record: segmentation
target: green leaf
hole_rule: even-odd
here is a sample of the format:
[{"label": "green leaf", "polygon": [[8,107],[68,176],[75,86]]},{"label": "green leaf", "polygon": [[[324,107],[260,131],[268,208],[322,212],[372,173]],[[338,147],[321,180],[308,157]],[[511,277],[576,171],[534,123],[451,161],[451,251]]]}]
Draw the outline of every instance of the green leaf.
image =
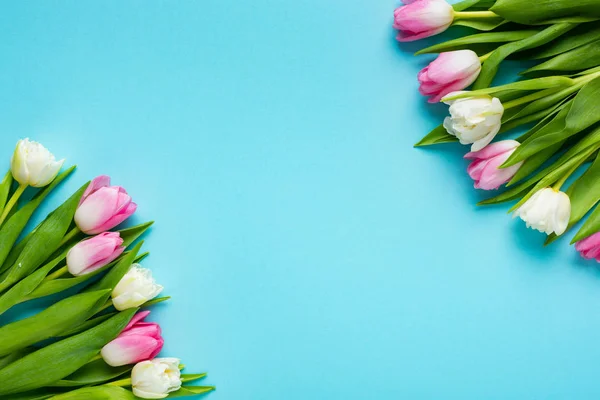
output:
[{"label": "green leaf", "polygon": [[473,87],[474,90],[482,89],[491,86],[493,80],[496,75],[500,65],[508,56],[519,51],[528,50],[548,43],[566,33],[577,26],[576,24],[562,23],[564,24],[556,24],[548,27],[536,34],[525,39],[509,43],[501,46],[493,52],[483,64],[480,74]]},{"label": "green leaf", "polygon": [[449,101],[464,98],[486,95],[492,95],[495,93],[502,91],[532,91],[537,90],[570,87],[575,85],[575,81],[571,78],[560,76],[554,76],[550,77],[545,77],[520,81],[500,86],[470,91],[445,97],[442,101]]},{"label": "green leaf", "polygon": [[116,312],[111,312],[113,313],[104,314],[90,319],[82,323],[76,327],[72,329],[65,332],[60,332],[60,337],[68,337],[83,332],[92,328],[107,320],[112,317],[116,315]]},{"label": "green leaf", "polygon": [[481,31],[490,31],[497,28],[509,22],[499,16],[498,18],[474,19],[461,19],[455,20],[452,24],[452,26],[462,26],[472,28]]},{"label": "green leaf", "polygon": [[536,59],[549,58],[569,51],[597,40],[600,39],[600,25],[596,23],[588,23],[580,25],[567,34],[553,41],[548,44],[528,53],[528,59]]},{"label": "green leaf", "polygon": [[102,290],[94,292],[75,295],[58,302],[37,314],[32,316],[6,325],[0,328],[0,356],[6,355],[52,337],[59,336],[61,332],[71,329],[85,321],[95,314],[98,310],[107,300],[110,294],[110,290]]},{"label": "green leaf", "polygon": [[600,104],[600,78],[596,78],[584,86],[577,95],[571,105],[566,107],[559,112],[551,122],[525,140],[515,151],[507,161],[502,165],[505,167],[513,165],[552,145],[567,139],[572,136],[590,127],[600,121],[600,114],[595,109],[596,104]]},{"label": "green leaf", "polygon": [[143,245],[143,241],[140,241],[135,247],[112,268],[109,271],[101,280],[90,287],[87,291],[93,291],[105,289],[113,289],[129,270],[140,249]]},{"label": "green leaf", "polygon": [[494,32],[480,33],[459,38],[451,40],[428,47],[415,53],[415,55],[438,53],[466,49],[471,49],[473,45],[482,44],[511,42],[524,39],[525,39],[539,32],[536,30],[521,30],[523,31],[501,32]]},{"label": "green leaf", "polygon": [[202,379],[206,377],[207,375],[207,373],[202,373],[200,374],[181,374],[181,380],[183,383],[190,382]]},{"label": "green leaf", "polygon": [[9,170],[0,183],[0,215],[3,212],[7,202],[10,191],[13,181],[12,172]]},{"label": "green leaf", "polygon": [[201,394],[206,394],[217,389],[213,386],[183,386],[181,389],[168,395],[168,398],[186,397],[191,396],[195,396]]},{"label": "green leaf", "polygon": [[[33,213],[52,190],[73,172],[76,166],[73,166],[56,177],[52,183],[38,192],[34,198],[15,213],[6,221],[0,230],[0,263],[3,264],[11,249],[27,224]],[[9,268],[8,267],[0,269],[1,272]]]},{"label": "green leaf", "polygon": [[123,375],[132,370],[133,366],[129,365],[118,367],[110,367],[103,359],[98,359],[87,364],[69,376],[65,378],[53,383],[47,386],[54,387],[74,387],[92,385],[96,385],[108,382]]},{"label": "green leaf", "polygon": [[511,117],[507,122],[513,120],[528,116],[548,109],[556,105],[561,103],[570,96],[580,90],[586,83],[577,83],[577,84],[567,87],[550,95],[534,101],[528,104]]},{"label": "green leaf", "polygon": [[96,327],[80,334],[49,345],[28,355],[0,370],[0,395],[24,392],[46,386],[72,374],[83,366],[99,353],[102,347],[117,337],[129,322],[137,310],[133,308],[122,312]]},{"label": "green leaf", "polygon": [[534,172],[554,155],[562,146],[565,142],[560,142],[543,150],[529,158],[525,160],[523,164],[519,169],[512,179],[508,182],[507,187],[509,187],[529,176]]},{"label": "green leaf", "polygon": [[420,147],[432,145],[445,143],[458,142],[458,139],[454,136],[449,134],[443,126],[442,124],[435,128],[428,134],[424,137],[417,143],[413,147]]},{"label": "green leaf", "polygon": [[138,399],[133,393],[121,387],[104,385],[103,386],[89,387],[84,388],[51,397],[50,400],[134,400]]},{"label": "green leaf", "polygon": [[556,72],[570,72],[579,71],[598,66],[600,63],[600,40],[596,41],[558,55],[521,73],[522,75],[534,73],[551,71]]},{"label": "green leaf", "polygon": [[37,288],[47,275],[55,266],[51,263],[50,263],[26,277],[3,294],[0,297],[0,315],[2,314],[15,305],[18,304],[34,290]]},{"label": "green leaf", "polygon": [[3,357],[0,357],[0,369],[1,369],[10,364],[14,362],[28,354],[32,353],[35,349],[31,347],[26,347],[28,348],[21,349],[17,351],[15,351]]},{"label": "green leaf", "polygon": [[160,297],[152,299],[140,306],[140,308],[144,308],[148,307],[167,301],[171,299],[171,297],[170,296],[166,296],[164,297]]},{"label": "green leaf", "polygon": [[570,243],[573,244],[590,236],[600,231],[600,206],[597,206],[587,219],[583,225],[574,237]]},{"label": "green leaf", "polygon": [[543,24],[549,21],[560,19],[581,20],[583,15],[586,19],[593,18],[600,18],[600,2],[597,0],[539,0],[533,3],[529,0],[498,0],[490,10],[506,19],[514,22],[529,25]]},{"label": "green leaf", "polygon": [[0,292],[4,291],[23,277],[27,275],[34,270],[52,254],[59,246],[73,220],[74,214],[79,203],[79,201],[89,182],[88,182],[73,195],[62,205],[50,214],[44,223],[37,229],[35,233],[28,241],[23,250],[13,265],[9,270],[8,276],[0,282]]},{"label": "green leaf", "polygon": [[483,0],[464,0],[453,5],[453,7],[454,11],[458,12],[459,11],[463,11],[475,6]]}]

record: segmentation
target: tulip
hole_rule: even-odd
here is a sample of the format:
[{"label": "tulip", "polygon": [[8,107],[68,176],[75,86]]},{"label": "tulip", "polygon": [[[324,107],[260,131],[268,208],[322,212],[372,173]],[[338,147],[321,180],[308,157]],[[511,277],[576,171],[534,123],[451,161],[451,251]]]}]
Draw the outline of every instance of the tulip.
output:
[{"label": "tulip", "polygon": [[470,176],[475,182],[474,187],[477,189],[490,190],[497,189],[512,178],[520,168],[523,162],[518,163],[512,166],[505,168],[499,168],[513,153],[520,143],[514,140],[505,140],[491,144],[476,152],[467,153],[464,157],[466,159],[474,160],[469,166],[467,171]]},{"label": "tulip", "polygon": [[18,142],[11,160],[11,171],[14,178],[20,184],[25,186],[40,187],[44,187],[54,180],[62,166],[65,160],[56,161],[55,157],[51,152],[38,142],[31,141],[27,138]]},{"label": "tulip", "polygon": [[431,96],[428,102],[433,103],[438,102],[447,94],[464,89],[473,83],[477,78],[481,70],[481,63],[479,58],[476,53],[470,50],[461,50],[449,52],[441,53],[435,60],[418,73],[418,80],[420,84],[419,92],[426,96]]},{"label": "tulip", "polygon": [[571,210],[571,204],[568,195],[563,192],[550,188],[545,188],[538,191],[519,208],[514,212],[514,217],[519,217],[528,225],[526,226],[548,234],[555,233],[557,236],[563,234],[566,230],[569,222]]},{"label": "tulip", "polygon": [[137,207],[123,187],[115,186],[110,186],[110,178],[107,176],[99,176],[92,181],[84,193],[74,217],[78,228],[83,232],[90,235],[97,234],[108,230],[118,225],[134,213]]},{"label": "tulip", "polygon": [[597,262],[600,262],[600,232],[599,232],[577,242],[575,246],[576,250],[586,259],[596,259]]},{"label": "tulip", "polygon": [[400,31],[396,40],[403,42],[413,41],[438,34],[446,30],[452,24],[454,17],[454,11],[451,5],[444,0],[412,0],[409,2],[405,0],[405,5],[396,9],[394,13],[394,28]]},{"label": "tulip", "polygon": [[161,335],[161,330],[158,324],[144,322],[144,320],[150,313],[150,311],[138,312],[118,337],[103,347],[101,351],[101,356],[108,365],[115,367],[136,363],[147,360],[153,359],[162,349],[164,341]]},{"label": "tulip", "polygon": [[[457,137],[461,144],[472,144],[471,151],[476,152],[482,149],[492,141],[501,128],[501,121],[504,111],[504,109],[499,99],[488,96],[476,96],[478,97],[463,98],[444,102],[450,106],[449,110],[450,116],[444,120],[444,126],[448,133]],[[462,92],[456,92],[449,95],[451,96]]]},{"label": "tulip", "polygon": [[180,360],[175,358],[158,358],[153,360],[140,362],[134,366],[131,376],[131,382],[134,395],[141,398],[148,399],[157,399],[166,398],[169,393],[179,390],[182,384],[181,375],[179,368]]},{"label": "tulip", "polygon": [[151,272],[149,269],[143,268],[138,264],[133,264],[131,268],[114,288],[111,295],[114,307],[120,311],[139,306],[148,301],[156,297],[164,288],[160,285],[156,284]]},{"label": "tulip", "polygon": [[118,232],[105,232],[94,237],[81,241],[71,248],[67,254],[66,259],[68,271],[75,276],[85,275],[105,266],[121,255],[125,248]]}]

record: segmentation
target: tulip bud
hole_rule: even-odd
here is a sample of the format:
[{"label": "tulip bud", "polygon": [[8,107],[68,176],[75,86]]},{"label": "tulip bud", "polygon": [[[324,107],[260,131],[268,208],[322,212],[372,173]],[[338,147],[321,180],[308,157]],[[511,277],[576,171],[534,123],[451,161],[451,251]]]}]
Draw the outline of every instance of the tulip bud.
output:
[{"label": "tulip bud", "polygon": [[477,189],[490,190],[497,189],[502,185],[510,180],[517,172],[523,163],[521,162],[506,168],[499,168],[513,153],[520,143],[514,140],[504,140],[489,145],[479,151],[467,153],[463,158],[474,160],[469,166],[467,171],[470,176],[475,182],[474,187]]},{"label": "tulip bud", "polygon": [[180,389],[182,382],[179,368],[180,360],[175,358],[158,358],[150,361],[144,361],[135,365],[132,371],[131,378],[133,393],[135,396],[146,399],[157,399],[166,398],[170,392],[174,392]]},{"label": "tulip bud", "polygon": [[15,180],[22,185],[26,185],[34,187],[44,187],[54,180],[62,166],[65,160],[56,161],[55,156],[47,149],[39,143],[26,138],[18,142],[11,160],[11,172]]},{"label": "tulip bud", "polygon": [[580,253],[583,258],[588,259],[596,259],[597,262],[600,262],[600,232],[599,232],[577,242],[575,246],[576,250]]},{"label": "tulip bud", "polygon": [[[451,115],[444,120],[444,127],[448,133],[457,137],[461,144],[472,144],[471,151],[476,152],[482,149],[492,141],[501,128],[501,121],[504,111],[504,109],[499,99],[488,96],[478,96],[476,97],[464,98],[444,102],[450,105],[449,111]],[[458,94],[461,92],[456,92],[448,95]]]},{"label": "tulip bud", "polygon": [[565,232],[569,222],[571,210],[571,204],[568,195],[563,192],[550,188],[544,188],[537,192],[531,197],[518,209],[514,212],[514,217],[519,217],[526,223],[528,228],[532,228],[547,234],[554,233],[559,236]]},{"label": "tulip bud", "polygon": [[91,235],[100,233],[109,230],[118,225],[134,213],[137,207],[123,187],[115,186],[110,186],[110,178],[107,176],[99,176],[92,181],[84,193],[74,217],[76,223],[79,229],[83,232]]},{"label": "tulip bud", "polygon": [[164,288],[160,285],[156,284],[151,272],[149,269],[143,268],[138,264],[133,264],[131,268],[114,288],[111,295],[114,307],[120,311],[139,306],[148,301],[156,297]]},{"label": "tulip bud", "polygon": [[426,96],[432,96],[428,101],[431,103],[437,103],[447,94],[464,89],[473,83],[478,77],[481,70],[481,63],[476,53],[470,50],[461,50],[449,52],[441,53],[435,60],[417,74],[420,85],[419,92]]},{"label": "tulip bud", "polygon": [[154,358],[162,349],[164,341],[161,335],[161,330],[158,324],[143,322],[146,317],[150,314],[150,311],[144,311],[136,314],[131,321],[118,337],[103,347],[101,351],[101,356],[108,365],[115,367],[136,363]]},{"label": "tulip bud", "polygon": [[105,232],[94,237],[81,241],[71,248],[67,254],[66,259],[68,271],[75,276],[85,275],[105,266],[121,255],[125,248],[122,246],[123,242],[118,232]]},{"label": "tulip bud", "polygon": [[438,34],[446,30],[452,24],[454,17],[454,11],[451,5],[444,0],[414,0],[409,1],[404,1],[405,5],[396,9],[394,13],[394,28],[400,31],[397,37],[398,41],[405,42],[412,41]]}]

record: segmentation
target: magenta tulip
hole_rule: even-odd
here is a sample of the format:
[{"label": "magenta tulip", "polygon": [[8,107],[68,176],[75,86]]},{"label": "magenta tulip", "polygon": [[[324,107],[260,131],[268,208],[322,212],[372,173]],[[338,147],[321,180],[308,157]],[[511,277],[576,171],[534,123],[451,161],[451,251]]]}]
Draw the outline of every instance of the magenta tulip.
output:
[{"label": "magenta tulip", "polygon": [[419,92],[426,96],[430,96],[429,103],[437,103],[445,96],[450,93],[464,89],[473,83],[477,78],[481,70],[481,63],[476,53],[470,50],[461,50],[449,52],[441,53],[435,60],[417,74],[420,85]]},{"label": "magenta tulip", "polygon": [[100,233],[111,229],[125,220],[134,213],[137,207],[123,187],[115,186],[110,186],[110,178],[107,176],[99,176],[92,181],[84,193],[79,206],[75,214],[75,221],[79,229],[83,232],[91,235]]},{"label": "magenta tulip", "polygon": [[575,246],[576,250],[586,259],[594,259],[598,262],[600,262],[600,232],[599,232],[577,242]]},{"label": "magenta tulip", "polygon": [[75,276],[85,275],[105,266],[121,255],[124,251],[123,240],[118,232],[106,232],[82,241],[78,243],[69,250],[66,257],[67,267],[70,273]]},{"label": "magenta tulip", "polygon": [[161,351],[164,344],[164,341],[161,335],[161,330],[159,325],[155,323],[142,322],[151,312],[145,311],[136,314],[131,321],[118,337],[103,347],[101,351],[101,356],[107,364],[114,367],[132,364],[152,359]]},{"label": "magenta tulip", "polygon": [[506,168],[499,168],[510,156],[521,143],[513,140],[504,140],[489,145],[478,151],[469,153],[464,156],[465,159],[469,159],[474,161],[469,165],[467,171],[470,176],[475,182],[474,187],[478,189],[488,190],[497,189],[503,184],[509,181],[516,173],[522,164],[522,162]]},{"label": "magenta tulip", "polygon": [[451,5],[444,0],[412,0],[410,1],[405,1],[405,5],[396,9],[394,13],[394,28],[400,31],[396,39],[403,42],[413,41],[438,34],[446,30],[452,24],[454,17],[454,11]]}]

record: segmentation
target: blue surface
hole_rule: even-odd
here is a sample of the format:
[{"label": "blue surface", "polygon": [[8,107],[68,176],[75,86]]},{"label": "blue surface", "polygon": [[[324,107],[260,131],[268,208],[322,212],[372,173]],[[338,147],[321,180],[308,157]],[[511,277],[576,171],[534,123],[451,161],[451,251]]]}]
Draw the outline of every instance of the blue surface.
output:
[{"label": "blue surface", "polygon": [[0,21],[0,155],[7,160],[17,139],[28,136],[46,144],[53,152],[79,165],[78,171],[42,211],[49,211],[87,179],[104,172],[128,189],[140,206],[135,221],[157,220],[146,244],[152,255],[145,263],[174,298],[169,304],[156,308],[152,318],[162,323],[167,343],[164,354],[182,357],[191,370],[209,372],[207,383],[218,385],[210,400],[265,399],[598,399],[600,274],[595,264],[582,261],[564,241],[544,249],[542,236],[505,215],[506,207],[478,209],[473,205],[480,197],[465,172],[464,148],[453,146],[416,151],[411,145],[441,120],[445,107],[428,107],[417,93],[416,73],[430,58],[412,58],[413,45],[397,46],[390,25],[396,0],[292,0],[58,1],[4,1]]}]

